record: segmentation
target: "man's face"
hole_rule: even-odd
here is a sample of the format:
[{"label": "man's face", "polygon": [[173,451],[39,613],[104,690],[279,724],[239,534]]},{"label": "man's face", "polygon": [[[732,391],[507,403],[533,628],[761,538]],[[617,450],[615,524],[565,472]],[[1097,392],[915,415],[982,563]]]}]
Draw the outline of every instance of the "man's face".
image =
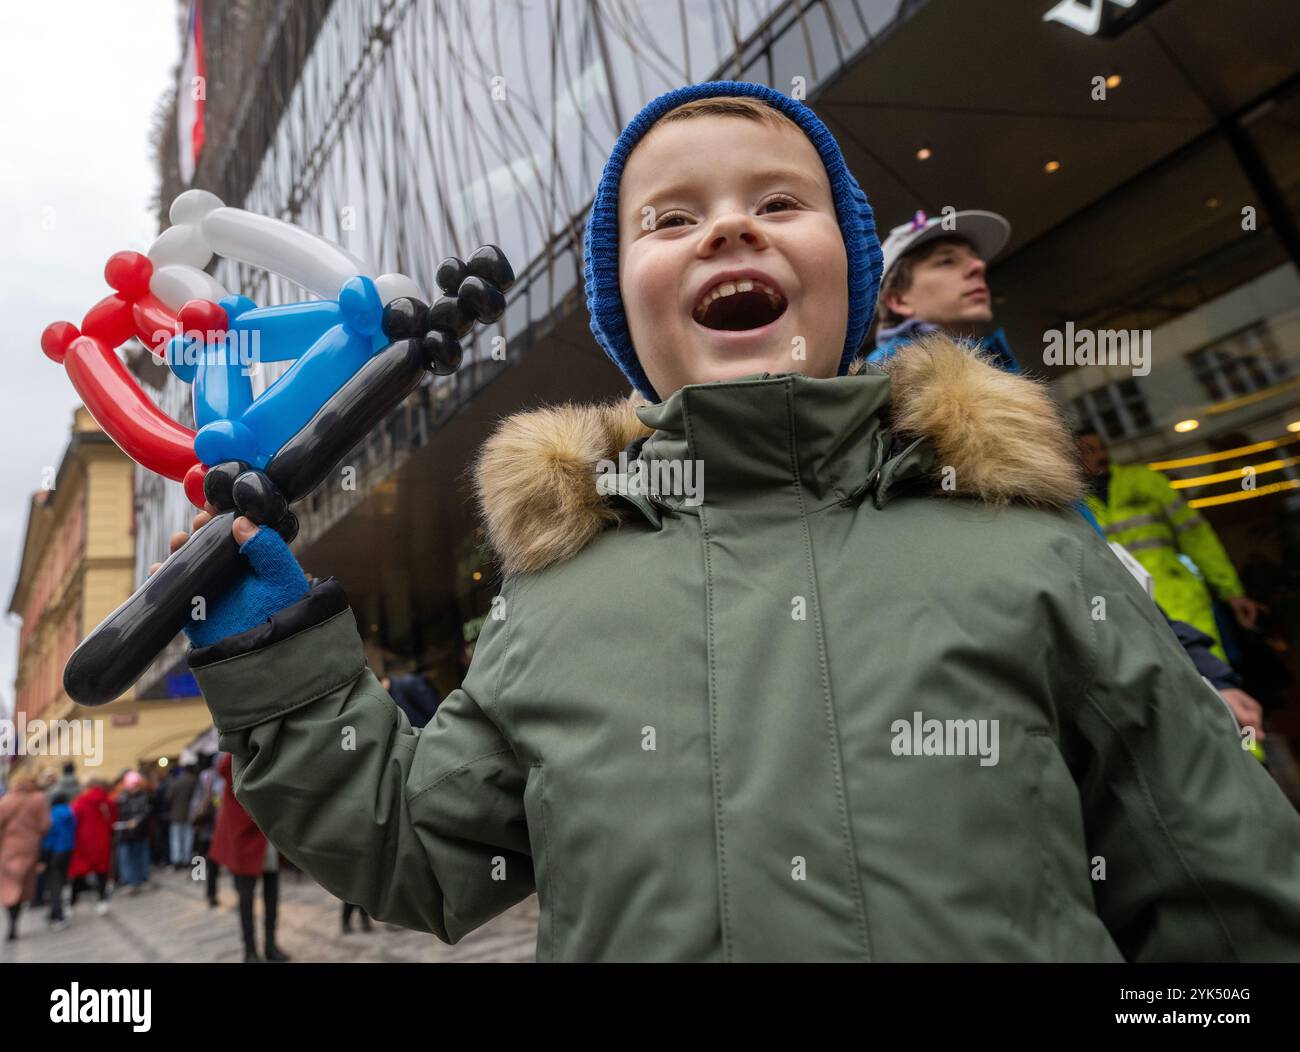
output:
[{"label": "man's face", "polygon": [[816,377],[836,376],[846,337],[848,304],[846,252],[826,171],[814,147],[799,130],[732,116],[709,116],[655,126],[631,153],[621,181],[619,203],[619,282],[632,340],[645,373],[663,399],[684,385],[729,379],[751,374],[797,372]]},{"label": "man's face", "polygon": [[1102,438],[1095,433],[1078,436],[1077,443],[1080,457],[1085,473],[1091,476],[1100,476],[1110,471],[1110,461],[1108,449]]},{"label": "man's face", "polygon": [[905,292],[888,294],[886,304],[893,313],[905,319],[913,318],[946,328],[958,329],[991,322],[993,316],[986,276],[986,264],[966,242],[943,242],[927,256],[913,264],[911,285]]}]

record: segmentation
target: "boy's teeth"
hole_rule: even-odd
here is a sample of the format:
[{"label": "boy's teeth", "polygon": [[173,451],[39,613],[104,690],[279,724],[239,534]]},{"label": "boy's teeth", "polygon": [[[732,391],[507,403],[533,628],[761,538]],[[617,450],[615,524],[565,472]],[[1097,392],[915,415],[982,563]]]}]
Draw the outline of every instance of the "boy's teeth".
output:
[{"label": "boy's teeth", "polygon": [[742,279],[735,282],[728,281],[715,286],[702,297],[694,312],[700,316],[714,300],[741,292],[760,291],[766,294],[775,306],[779,301],[779,294],[773,289],[762,282],[750,279]]}]

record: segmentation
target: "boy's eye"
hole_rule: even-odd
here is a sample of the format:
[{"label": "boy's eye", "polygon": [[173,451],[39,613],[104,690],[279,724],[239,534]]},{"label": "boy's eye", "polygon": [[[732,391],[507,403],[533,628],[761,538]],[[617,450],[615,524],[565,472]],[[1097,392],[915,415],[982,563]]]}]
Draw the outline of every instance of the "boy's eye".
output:
[{"label": "boy's eye", "polygon": [[[795,199],[784,196],[779,196],[762,203],[759,207],[759,213],[763,212],[774,205],[782,206],[780,211],[786,211],[799,206]],[[658,218],[653,229],[656,230],[668,228],[678,222],[683,223],[687,222],[688,217],[680,213],[668,213]]]}]

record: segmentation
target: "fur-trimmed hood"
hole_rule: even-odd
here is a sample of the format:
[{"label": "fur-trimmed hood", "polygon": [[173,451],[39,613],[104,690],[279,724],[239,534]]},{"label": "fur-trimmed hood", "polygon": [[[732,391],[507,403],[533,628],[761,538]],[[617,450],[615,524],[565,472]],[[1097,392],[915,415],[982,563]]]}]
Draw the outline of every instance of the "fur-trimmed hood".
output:
[{"label": "fur-trimmed hood", "polygon": [[[948,495],[966,496],[994,504],[1017,502],[1060,507],[1082,498],[1083,489],[1069,431],[1041,383],[1001,371],[944,335],[930,334],[904,347],[883,366],[891,381],[890,428],[895,435],[930,440],[937,464],[952,468],[955,486]],[[636,395],[623,400],[587,405],[569,404],[520,413],[505,419],[483,446],[474,469],[477,494],[490,541],[506,574],[536,571],[576,555],[602,530],[620,519],[618,507],[597,490],[596,463],[614,459],[635,440],[653,434],[635,413],[647,401]],[[858,365],[854,374],[874,368]]]}]

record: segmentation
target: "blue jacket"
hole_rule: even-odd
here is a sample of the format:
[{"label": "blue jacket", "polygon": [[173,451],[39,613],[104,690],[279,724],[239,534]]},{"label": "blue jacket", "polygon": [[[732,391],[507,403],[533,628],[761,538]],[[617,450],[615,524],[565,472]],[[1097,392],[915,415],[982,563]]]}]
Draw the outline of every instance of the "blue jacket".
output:
[{"label": "blue jacket", "polygon": [[53,853],[72,852],[75,843],[76,819],[69,804],[64,803],[53,806],[50,813],[51,825],[42,841],[41,848]]},{"label": "blue jacket", "polygon": [[[875,349],[867,354],[866,361],[877,366],[896,353],[899,348],[925,334],[942,331],[940,326],[913,319],[909,319],[896,327],[881,329],[878,334],[878,343]],[[976,346],[988,356],[993,364],[1007,372],[1017,374],[1022,372],[1020,364],[1009,346],[1003,329],[999,328],[978,342]]]}]

